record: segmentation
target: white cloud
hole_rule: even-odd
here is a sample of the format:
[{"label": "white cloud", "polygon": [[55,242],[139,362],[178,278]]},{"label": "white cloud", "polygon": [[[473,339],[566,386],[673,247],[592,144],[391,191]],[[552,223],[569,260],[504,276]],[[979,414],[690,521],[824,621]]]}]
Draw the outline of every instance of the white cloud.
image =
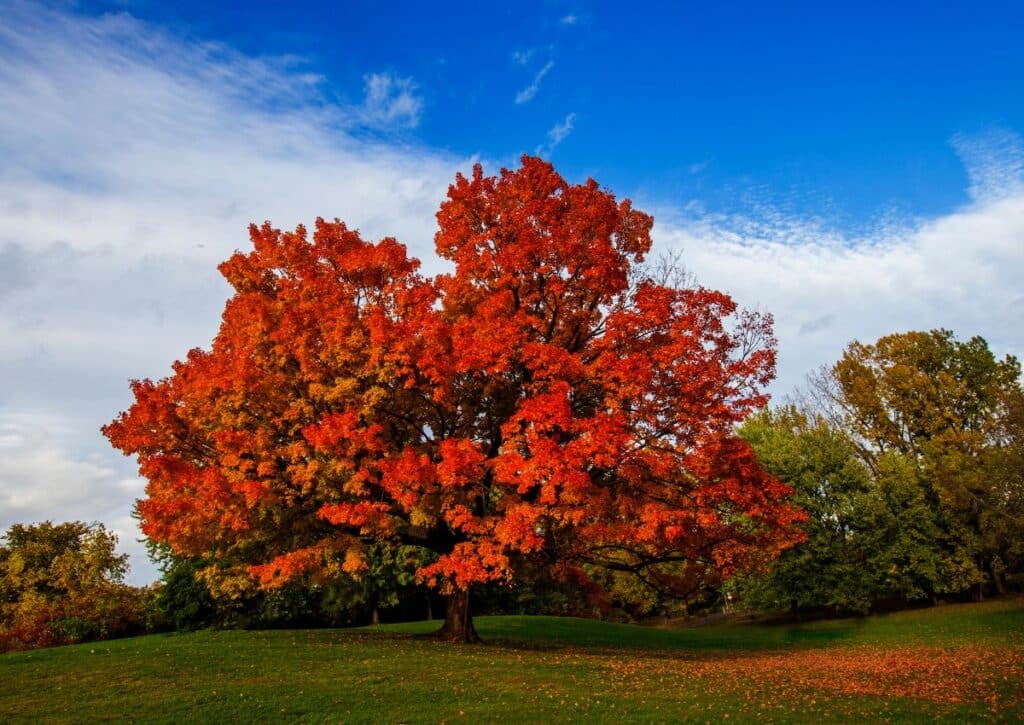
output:
[{"label": "white cloud", "polygon": [[548,61],[536,74],[531,84],[522,89],[515,97],[515,104],[523,104],[533,99],[539,89],[540,84],[546,75],[554,68],[554,61]]},{"label": "white cloud", "polygon": [[951,140],[951,144],[964,162],[969,176],[969,192],[973,199],[990,199],[1024,193],[1024,143],[1019,135],[1005,130],[996,130],[980,135],[957,134]]},{"label": "white cloud", "polygon": [[[1000,165],[1001,150],[1020,141],[1000,136],[994,149],[987,138],[958,139],[956,148],[972,147],[965,159],[976,198],[963,208],[929,220],[887,226],[857,237],[831,231],[816,222],[768,214],[766,218],[684,216],[656,208],[656,247],[682,249],[684,261],[702,284],[725,290],[745,306],[758,306],[774,314],[779,347],[779,377],[773,388],[777,395],[789,394],[815,367],[835,361],[850,340],[872,341],[890,332],[947,327],[962,337],[982,334],[997,354],[1024,355],[1024,235],[1024,172],[1012,157]],[[982,168],[973,165],[977,157],[986,160]]]},{"label": "white cloud", "polygon": [[[0,483],[2,518],[97,519],[124,529],[122,545],[135,539],[129,514],[137,492],[121,485],[134,477],[133,465],[110,448],[98,429],[129,404],[128,379],[167,375],[171,361],[212,339],[228,289],[216,272],[216,264],[247,243],[246,224],[269,219],[283,227],[312,222],[317,215],[341,217],[370,237],[398,236],[432,269],[434,214],[455,171],[469,162],[408,144],[392,145],[358,136],[368,126],[410,126],[422,109],[410,80],[369,75],[363,104],[335,105],[323,98],[322,80],[298,68],[294,59],[254,59],[217,45],[187,41],[124,14],[90,18],[26,3],[8,3],[0,31],[0,247],[0,422],[12,415],[37,421],[32,429],[6,429]],[[151,580],[155,570],[134,550],[132,579]]]},{"label": "white cloud", "polygon": [[[96,455],[73,455],[58,443],[55,435],[64,424],[36,416],[4,413],[0,417],[0,532],[14,523],[35,523],[49,519],[99,521],[118,535],[120,551],[128,553],[132,561],[145,560],[145,546],[139,542],[140,535],[124,503],[142,494],[144,482],[124,468],[109,465]],[[67,516],[54,517],[55,509],[69,512]]]},{"label": "white cloud", "polygon": [[574,14],[570,13],[562,17],[559,21],[560,24],[564,26],[571,26],[577,24],[579,18]]},{"label": "white cloud", "polygon": [[535,49],[527,49],[523,50],[519,50],[513,51],[511,58],[515,64],[523,66],[529,64],[535,54]]},{"label": "white cloud", "polygon": [[560,143],[571,134],[573,129],[576,113],[569,113],[562,122],[558,123],[547,132],[547,139],[546,143],[541,145],[536,148],[535,153],[539,156],[549,156]]},{"label": "white cloud", "polygon": [[366,96],[362,110],[368,125],[385,127],[394,125],[413,128],[418,125],[423,104],[422,99],[416,95],[416,85],[411,78],[397,78],[385,73],[373,73],[365,77]]},{"label": "white cloud", "polygon": [[55,499],[73,506],[115,510],[123,504],[123,494],[141,493],[142,483],[137,477],[123,477],[111,467],[98,462],[76,458],[60,447],[45,420],[7,413],[0,421],[0,480],[17,484],[0,489],[0,528],[19,521],[38,521],[47,517]]},{"label": "white cloud", "polygon": [[692,175],[698,175],[707,169],[710,164],[710,160],[707,159],[692,163],[687,166],[688,173]]}]

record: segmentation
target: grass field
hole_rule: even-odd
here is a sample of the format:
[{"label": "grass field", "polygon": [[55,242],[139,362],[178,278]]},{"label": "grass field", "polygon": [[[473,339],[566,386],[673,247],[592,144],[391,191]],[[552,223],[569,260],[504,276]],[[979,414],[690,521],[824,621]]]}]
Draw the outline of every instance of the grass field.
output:
[{"label": "grass field", "polygon": [[0,656],[0,722],[127,720],[242,722],[257,720],[321,722],[726,721],[917,720],[1024,719],[1024,598],[798,626],[725,625],[672,630],[549,617],[483,617],[476,621],[484,646],[443,644],[414,637],[438,626],[428,622],[358,630],[232,631],[158,635]]}]

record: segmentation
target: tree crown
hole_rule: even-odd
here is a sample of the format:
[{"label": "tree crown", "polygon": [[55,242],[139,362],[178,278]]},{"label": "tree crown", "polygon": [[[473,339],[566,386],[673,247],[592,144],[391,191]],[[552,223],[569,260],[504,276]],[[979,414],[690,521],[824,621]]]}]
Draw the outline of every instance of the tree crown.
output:
[{"label": "tree crown", "polygon": [[437,253],[455,264],[453,273],[426,278],[396,239],[368,242],[341,222],[318,219],[311,240],[303,227],[285,233],[267,224],[250,228],[253,251],[235,254],[219,268],[235,290],[211,350],[192,350],[167,379],[135,381],[133,406],[103,429],[115,447],[137,457],[148,486],[138,508],[145,534],[183,554],[205,554],[220,562],[211,578],[231,587],[251,578],[271,588],[299,577],[323,578],[365,570],[371,542],[390,541],[422,545],[439,555],[418,576],[444,588],[464,589],[474,583],[509,579],[525,559],[560,576],[579,577],[581,564],[596,563],[641,574],[654,564],[685,561],[671,586],[689,587],[739,566],[753,549],[775,551],[791,543],[800,513],[784,503],[789,490],[764,471],[732,428],[767,399],[761,388],[773,377],[775,357],[770,317],[744,312],[723,292],[661,284],[639,266],[650,247],[651,218],[591,182],[570,185],[546,162],[524,156],[521,168],[488,178],[478,165],[469,178],[458,175],[438,213]]}]

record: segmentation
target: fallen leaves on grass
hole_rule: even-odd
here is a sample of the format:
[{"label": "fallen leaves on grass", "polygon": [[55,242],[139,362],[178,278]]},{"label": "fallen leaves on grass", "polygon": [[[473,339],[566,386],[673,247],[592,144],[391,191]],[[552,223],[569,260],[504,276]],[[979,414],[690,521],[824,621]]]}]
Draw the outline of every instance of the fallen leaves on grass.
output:
[{"label": "fallen leaves on grass", "polygon": [[901,648],[869,647],[733,655],[705,656],[698,660],[668,658],[655,662],[648,658],[610,663],[623,685],[649,683],[653,674],[666,686],[676,677],[705,679],[710,689],[725,692],[741,690],[754,691],[775,699],[799,695],[802,699],[816,692],[852,695],[894,696],[923,699],[943,703],[980,703],[1018,706],[1024,704],[1024,693],[1006,684],[1024,682],[1024,649],[1016,647],[970,646],[951,647],[914,646]]}]

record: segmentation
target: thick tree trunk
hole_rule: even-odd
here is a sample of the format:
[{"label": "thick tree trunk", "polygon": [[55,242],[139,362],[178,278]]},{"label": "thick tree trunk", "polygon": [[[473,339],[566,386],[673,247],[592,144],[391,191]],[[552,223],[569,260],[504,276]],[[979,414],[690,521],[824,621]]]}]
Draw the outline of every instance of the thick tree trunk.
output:
[{"label": "thick tree trunk", "polygon": [[444,625],[435,633],[438,638],[448,641],[468,643],[479,643],[481,640],[474,627],[470,610],[470,598],[468,590],[457,590],[448,596]]}]

